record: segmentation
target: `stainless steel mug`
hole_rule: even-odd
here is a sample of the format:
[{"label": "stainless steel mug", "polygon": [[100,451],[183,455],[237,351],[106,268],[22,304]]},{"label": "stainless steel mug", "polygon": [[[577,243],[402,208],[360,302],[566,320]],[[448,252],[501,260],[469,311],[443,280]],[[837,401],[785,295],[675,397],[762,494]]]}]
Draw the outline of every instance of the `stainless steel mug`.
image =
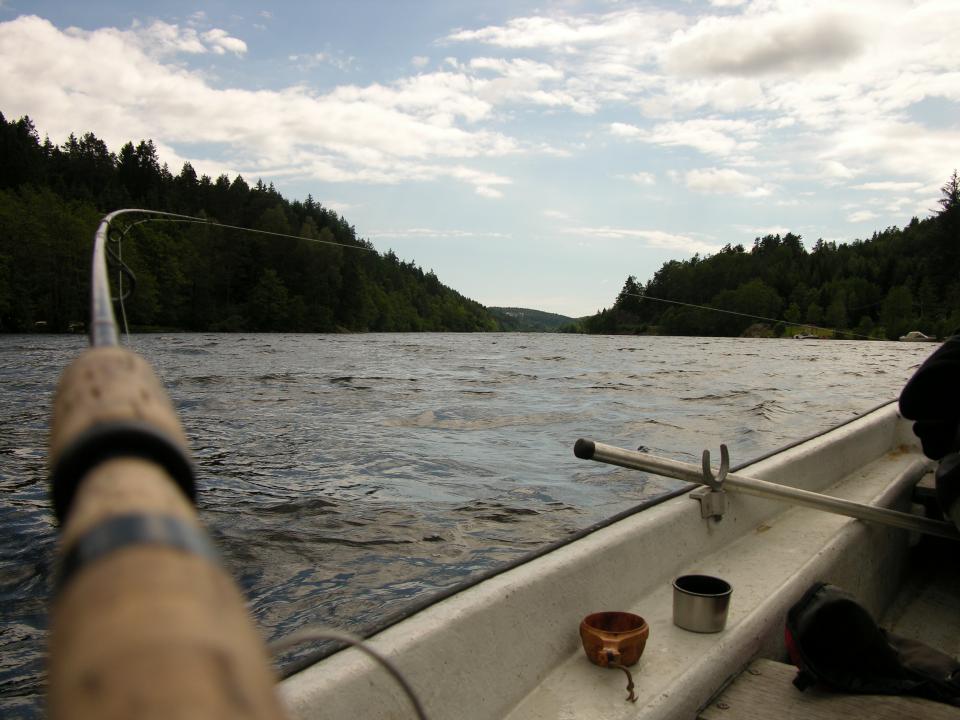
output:
[{"label": "stainless steel mug", "polygon": [[685,575],[675,579],[673,583],[673,621],[678,627],[695,632],[710,633],[722,631],[726,624],[732,587],[729,583],[719,578],[705,575]]}]

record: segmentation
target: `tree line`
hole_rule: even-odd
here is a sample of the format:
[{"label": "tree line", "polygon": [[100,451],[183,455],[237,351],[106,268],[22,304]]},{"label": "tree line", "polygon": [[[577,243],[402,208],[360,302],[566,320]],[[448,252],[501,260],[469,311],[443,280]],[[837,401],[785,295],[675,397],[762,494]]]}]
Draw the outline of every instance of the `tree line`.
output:
[{"label": "tree line", "polygon": [[[145,223],[130,231],[122,246],[122,258],[136,276],[136,290],[124,306],[133,328],[199,331],[483,331],[515,329],[515,316],[499,316],[441,283],[434,273],[399,259],[392,251],[378,253],[343,217],[313,200],[288,201],[269,183],[248,184],[243,177],[198,175],[188,162],[176,176],[160,161],[153,141],[128,142],[115,154],[95,134],[71,135],[61,146],[40,137],[28,116],[12,122],[0,117],[0,332],[82,330],[88,314],[90,252],[94,229],[104,213],[127,206],[181,213],[278,234],[255,235],[204,224]],[[759,329],[773,335],[826,328],[865,337],[895,338],[913,329],[944,337],[960,328],[960,185],[956,171],[942,188],[941,208],[931,217],[874,233],[870,239],[839,245],[819,239],[809,251],[794,233],[756,238],[751,248],[730,244],[714,255],[667,262],[643,285],[630,275],[612,306],[564,327],[572,332],[735,336]]]},{"label": "tree line", "polygon": [[344,218],[308,196],[305,201],[288,201],[271,185],[249,184],[241,177],[198,175],[189,162],[175,175],[160,161],[153,141],[127,142],[116,154],[92,133],[69,137],[61,146],[40,137],[28,116],[9,122],[0,112],[0,332],[81,330],[88,316],[90,260],[94,230],[103,214],[120,208],[139,207],[201,217],[225,224],[277,234],[259,235],[202,224],[160,222],[140,224],[127,233],[119,250],[136,279],[135,291],[124,306],[132,328],[196,331],[499,331],[499,323],[484,307],[442,284],[434,273],[399,259],[393,252],[379,253]]},{"label": "tree line", "polygon": [[819,239],[808,252],[799,236],[792,233],[756,238],[751,249],[728,245],[716,254],[666,262],[646,284],[640,284],[634,275],[628,277],[613,306],[566,327],[567,331],[608,334],[626,333],[713,336],[738,336],[747,332],[775,335],[803,332],[825,335],[895,339],[912,330],[943,338],[960,330],[960,182],[956,170],[942,188],[939,211],[921,221],[915,217],[903,228],[892,227],[873,234],[870,239],[839,245]]}]

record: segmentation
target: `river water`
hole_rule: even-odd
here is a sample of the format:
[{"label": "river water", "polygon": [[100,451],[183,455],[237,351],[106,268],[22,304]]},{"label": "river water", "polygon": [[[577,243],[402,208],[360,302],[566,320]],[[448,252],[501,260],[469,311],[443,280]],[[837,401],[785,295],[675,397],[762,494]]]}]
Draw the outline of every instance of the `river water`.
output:
[{"label": "river water", "polygon": [[[154,363],[182,417],[198,463],[200,511],[266,638],[276,638],[306,624],[318,623],[365,634],[423,600],[678,486],[672,481],[575,459],[571,448],[579,436],[695,462],[703,449],[728,444],[735,465],[846,420],[894,397],[932,346],[906,343],[709,338],[611,337],[534,334],[205,335],[134,336],[130,344]],[[42,716],[43,658],[55,534],[46,494],[45,446],[51,397],[59,374],[86,343],[78,336],[0,336],[0,716],[29,718]]]}]

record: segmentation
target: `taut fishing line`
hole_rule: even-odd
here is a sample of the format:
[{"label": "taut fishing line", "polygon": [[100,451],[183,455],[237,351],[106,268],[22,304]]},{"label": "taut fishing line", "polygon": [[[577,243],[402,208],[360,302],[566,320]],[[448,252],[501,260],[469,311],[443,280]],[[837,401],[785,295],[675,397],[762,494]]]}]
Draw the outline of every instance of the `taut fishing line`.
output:
[{"label": "taut fishing line", "polygon": [[[106,236],[109,241],[116,244],[118,250],[114,251],[108,244],[103,245],[107,255],[118,267],[118,297],[112,299],[119,303],[124,330],[129,345],[130,335],[124,301],[133,294],[136,286],[136,277],[132,270],[122,259],[122,242],[127,233],[133,228],[146,223],[160,223],[165,222],[176,223],[197,224],[257,234],[301,240],[314,243],[370,252],[378,252],[375,248],[362,242],[355,244],[345,243],[304,236],[232,225],[205,218],[153,210],[135,209],[124,209],[110,214],[103,221]],[[122,229],[114,226],[116,216],[129,213],[141,213],[155,216],[135,221],[125,225]],[[123,276],[129,278],[130,290],[124,291]]]},{"label": "taut fishing line", "polygon": [[673,304],[697,309],[701,309],[776,323],[780,323],[796,327],[816,329],[837,334],[866,339],[874,339],[869,336],[857,333],[819,326],[809,323],[801,323],[755,315],[719,308],[654,297],[649,295],[634,293],[625,293],[625,295],[641,299]]},{"label": "taut fishing line", "polygon": [[[132,228],[149,222],[156,223],[168,222],[177,223],[197,224],[276,237],[280,237],[369,252],[379,252],[373,247],[363,243],[350,244],[304,236],[232,225],[205,218],[151,210],[129,209],[112,213],[106,223],[112,228],[113,218],[120,214],[133,213],[145,213],[153,216],[130,223],[112,239],[118,244],[118,252],[123,238]],[[625,293],[630,297],[721,313],[801,328],[808,328],[861,339],[872,339],[869,335],[820,326],[815,324],[794,322],[783,319],[773,318],[708,306],[661,298],[639,293]],[[111,258],[118,263],[120,274],[119,287],[120,291],[119,302],[126,335],[129,343],[129,330],[123,301],[132,294],[133,290],[123,293],[122,278],[124,274],[135,286],[135,276],[128,266],[122,261],[122,257],[108,248]]]},{"label": "taut fishing line", "polygon": [[128,322],[125,310],[125,295],[123,289],[123,285],[124,267],[133,276],[132,270],[123,262],[122,255],[122,242],[123,236],[122,234],[116,239],[117,247],[116,260],[119,265],[118,270],[118,289],[119,295],[118,299],[123,323],[124,331],[128,345],[131,342]]},{"label": "taut fishing line", "polygon": [[[222,228],[286,238],[302,240],[319,244],[329,245],[371,252],[378,252],[375,248],[360,244],[342,243],[303,236],[232,225],[227,224],[208,219],[182,215],[175,215],[171,217],[159,217],[147,218],[131,223],[123,230],[123,234],[137,226],[148,222],[157,223],[167,222],[174,223],[199,224]],[[155,212],[153,211],[137,211],[141,212]]]}]

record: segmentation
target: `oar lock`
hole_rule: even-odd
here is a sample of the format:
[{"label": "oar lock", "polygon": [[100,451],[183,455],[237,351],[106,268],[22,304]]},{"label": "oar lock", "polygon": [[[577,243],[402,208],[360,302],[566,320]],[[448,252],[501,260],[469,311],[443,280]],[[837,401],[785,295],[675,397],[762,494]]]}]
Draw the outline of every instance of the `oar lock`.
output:
[{"label": "oar lock", "polygon": [[722,517],[726,509],[726,493],[722,486],[729,470],[729,453],[726,445],[722,443],[720,447],[721,455],[721,461],[718,474],[714,477],[710,464],[710,452],[706,448],[702,454],[702,481],[704,486],[696,489],[690,493],[690,497],[699,501],[702,518],[715,518],[719,521]]}]

